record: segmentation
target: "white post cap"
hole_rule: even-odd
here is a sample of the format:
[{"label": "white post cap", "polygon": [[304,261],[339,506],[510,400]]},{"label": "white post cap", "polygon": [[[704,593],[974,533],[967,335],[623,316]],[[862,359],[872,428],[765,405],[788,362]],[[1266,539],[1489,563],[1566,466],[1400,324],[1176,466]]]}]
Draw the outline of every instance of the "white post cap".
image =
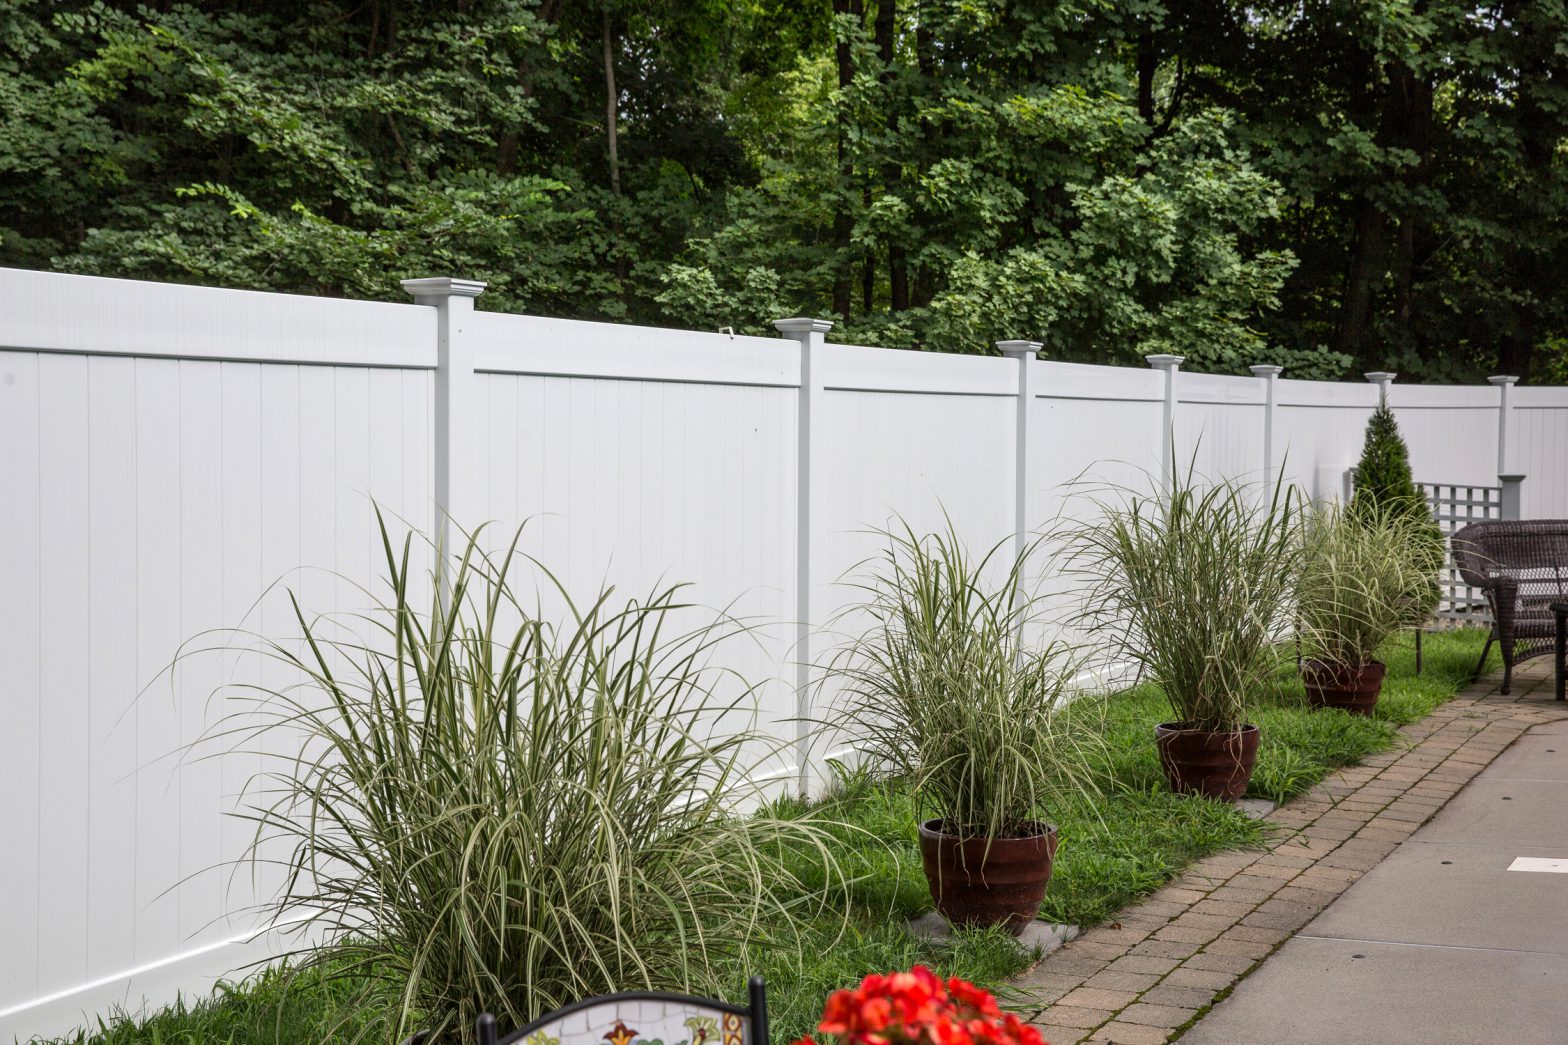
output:
[{"label": "white post cap", "polygon": [[411,295],[418,304],[432,303],[443,298],[454,297],[476,298],[482,294],[488,285],[482,281],[450,277],[427,277],[423,278],[401,280],[401,284],[405,291]]},{"label": "white post cap", "polygon": [[1282,372],[1284,367],[1280,365],[1266,364],[1261,364],[1257,365],[1252,365],[1248,368],[1254,376],[1263,377],[1276,376]]},{"label": "white post cap", "polygon": [[1488,383],[1497,386],[1504,386],[1513,384],[1518,382],[1519,378],[1515,375],[1494,375],[1487,378]]},{"label": "white post cap", "polygon": [[1022,355],[1033,358],[1043,347],[1043,343],[1029,340],[1005,340],[995,342],[995,346],[1003,355]]},{"label": "white post cap", "polygon": [[825,333],[832,329],[833,322],[829,320],[804,317],[795,317],[775,320],[773,324],[778,331],[787,334],[810,333]]},{"label": "white post cap", "polygon": [[1171,354],[1157,354],[1145,356],[1147,364],[1157,369],[1175,369],[1183,363],[1185,357]]},{"label": "white post cap", "polygon": [[1397,377],[1397,372],[1367,372],[1363,376],[1369,382],[1381,385],[1386,385],[1393,382]]}]

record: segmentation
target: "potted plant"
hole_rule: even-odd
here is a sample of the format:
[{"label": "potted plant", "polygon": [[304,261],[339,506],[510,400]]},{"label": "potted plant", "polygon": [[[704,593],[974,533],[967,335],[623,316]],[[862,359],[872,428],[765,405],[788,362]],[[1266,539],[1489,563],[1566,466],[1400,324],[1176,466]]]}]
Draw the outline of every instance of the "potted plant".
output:
[{"label": "potted plant", "polygon": [[1433,581],[1428,544],[1430,518],[1391,508],[1363,505],[1353,510],[1336,504],[1306,514],[1302,528],[1302,553],[1294,590],[1302,648],[1301,672],[1310,704],[1369,716],[1380,693],[1386,666],[1374,657],[1383,642],[1402,628],[1419,623],[1429,609],[1428,597]]},{"label": "potted plant", "polygon": [[1246,717],[1251,698],[1276,665],[1275,636],[1288,629],[1288,599],[1298,545],[1295,539],[1296,494],[1278,484],[1269,490],[1233,481],[1205,485],[1173,468],[1167,490],[1153,496],[1118,487],[1111,498],[1096,498],[1096,517],[1065,529],[1069,569],[1083,581],[1085,594],[1081,623],[1110,642],[1112,655],[1161,687],[1175,716],[1155,729],[1155,738],[1162,767],[1173,790],[1233,801],[1244,793],[1255,763],[1259,731]]},{"label": "potted plant", "polygon": [[[926,967],[917,965],[907,972],[867,975],[855,990],[837,990],[828,997],[817,1030],[842,1045],[960,1045],[1048,1045],[1037,1029],[1013,1014],[1003,1012],[992,994],[962,979],[950,978],[945,983]],[[798,1039],[793,1045],[819,1045],[809,1036]]]},{"label": "potted plant", "polygon": [[855,583],[866,597],[850,610],[870,625],[835,658],[826,677],[840,686],[833,725],[854,744],[873,771],[903,778],[912,789],[922,820],[918,831],[924,869],[937,910],[953,924],[972,927],[1002,925],[1016,935],[1037,915],[1051,872],[1058,836],[1044,815],[1049,797],[1059,787],[1089,787],[1081,750],[1094,736],[1059,712],[1073,659],[1064,645],[1027,649],[1024,637],[1033,631],[1036,602],[1025,593],[1026,552],[1008,562],[1001,544],[979,559],[972,558],[950,525],[944,533],[919,538],[907,527],[886,534],[886,547]]}]

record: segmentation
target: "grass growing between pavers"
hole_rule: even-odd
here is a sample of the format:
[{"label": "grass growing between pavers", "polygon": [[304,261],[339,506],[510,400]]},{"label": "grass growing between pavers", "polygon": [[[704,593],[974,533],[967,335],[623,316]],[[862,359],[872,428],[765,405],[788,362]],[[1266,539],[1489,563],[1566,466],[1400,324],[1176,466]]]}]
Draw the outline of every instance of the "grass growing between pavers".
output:
[{"label": "grass growing between pavers", "polygon": [[[811,811],[843,820],[839,858],[856,881],[847,932],[836,916],[821,919],[817,935],[798,950],[768,952],[759,963],[728,976],[739,989],[748,971],[768,978],[773,1038],[786,1041],[811,1029],[827,991],[856,982],[864,973],[924,962],[947,974],[998,987],[1034,961],[999,933],[961,933],[951,945],[916,940],[905,929],[906,920],[931,909],[914,835],[915,811],[908,794],[896,786],[850,778]],[[1051,811],[1062,840],[1042,918],[1088,927],[1153,891],[1201,856],[1260,842],[1263,827],[1232,807],[1169,794],[1154,751],[1152,729],[1171,715],[1157,688],[1145,686],[1107,697],[1084,698],[1073,712],[1103,718],[1108,741],[1096,767],[1103,795],[1063,801]],[[1413,644],[1406,635],[1383,652],[1390,671],[1375,716],[1363,720],[1338,712],[1310,712],[1292,665],[1286,662],[1255,716],[1264,733],[1250,795],[1281,801],[1303,792],[1334,768],[1351,764],[1394,743],[1398,726],[1417,720],[1464,687],[1485,636],[1480,631],[1427,634],[1423,675],[1415,677]],[[291,976],[275,969],[195,1004],[163,1011],[142,1022],[127,1021],[62,1041],[78,1045],[295,1042],[384,1039],[390,985],[369,988],[362,974],[330,969]]]}]

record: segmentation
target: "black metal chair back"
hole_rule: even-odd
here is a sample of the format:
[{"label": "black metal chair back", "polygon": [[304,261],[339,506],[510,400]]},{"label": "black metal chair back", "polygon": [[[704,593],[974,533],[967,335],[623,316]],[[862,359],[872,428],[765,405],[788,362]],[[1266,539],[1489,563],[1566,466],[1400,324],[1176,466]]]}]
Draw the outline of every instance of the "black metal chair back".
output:
[{"label": "black metal chair back", "polygon": [[501,1038],[495,1018],[487,1013],[479,1016],[476,1032],[479,1045],[727,1045],[768,1045],[765,987],[761,977],[752,977],[748,984],[748,1006],[736,1006],[720,1000],[660,992],[635,991],[586,999],[553,1011]]}]

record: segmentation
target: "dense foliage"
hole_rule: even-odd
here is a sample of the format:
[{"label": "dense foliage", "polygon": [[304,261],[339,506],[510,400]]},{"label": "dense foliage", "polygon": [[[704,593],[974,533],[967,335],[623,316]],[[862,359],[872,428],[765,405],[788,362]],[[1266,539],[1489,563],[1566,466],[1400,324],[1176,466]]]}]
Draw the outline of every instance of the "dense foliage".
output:
[{"label": "dense foliage", "polygon": [[1394,368],[1413,378],[1470,378],[1500,370],[1540,380],[1568,374],[1568,300],[1553,278],[1568,258],[1568,200],[1559,148],[1568,118],[1565,0],[1320,0],[1248,3],[1223,0],[268,0],[14,0],[0,8],[0,264],[394,299],[399,277],[451,273],[490,281],[484,308],[761,331],[781,314],[835,315],[835,338],[978,352],[996,337],[1042,338],[1055,358],[1127,362],[1148,351],[1181,352],[1198,368],[1235,371],[1260,359],[1285,363],[1294,377]]}]

